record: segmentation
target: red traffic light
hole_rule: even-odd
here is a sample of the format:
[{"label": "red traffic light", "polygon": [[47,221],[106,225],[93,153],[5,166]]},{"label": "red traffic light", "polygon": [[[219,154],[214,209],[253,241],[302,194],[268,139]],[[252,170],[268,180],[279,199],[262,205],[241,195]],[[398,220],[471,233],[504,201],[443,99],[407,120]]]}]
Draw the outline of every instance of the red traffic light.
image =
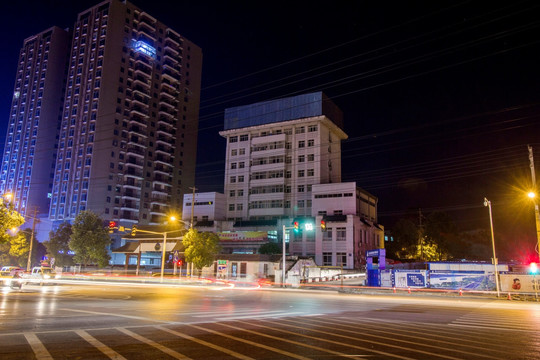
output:
[{"label": "red traffic light", "polygon": [[116,221],[109,221],[108,229],[109,228],[111,230],[118,228],[116,227],[118,226]]},{"label": "red traffic light", "polygon": [[299,225],[298,221],[295,221],[293,224],[295,232],[296,231],[300,230],[299,229]]},{"label": "red traffic light", "polygon": [[326,231],[326,224],[325,220],[321,220],[320,227],[321,227],[321,231],[324,232]]},{"label": "red traffic light", "polygon": [[178,260],[177,263],[178,266],[183,266],[183,260]]}]

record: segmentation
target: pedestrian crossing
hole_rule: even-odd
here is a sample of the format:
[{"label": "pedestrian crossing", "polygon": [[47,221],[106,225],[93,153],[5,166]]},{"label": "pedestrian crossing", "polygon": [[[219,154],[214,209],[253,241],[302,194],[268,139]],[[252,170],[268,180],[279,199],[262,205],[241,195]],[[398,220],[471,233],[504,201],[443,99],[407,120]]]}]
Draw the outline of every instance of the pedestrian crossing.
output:
[{"label": "pedestrian crossing", "polygon": [[[428,323],[366,318],[362,312],[352,312],[320,315],[276,310],[261,315],[254,309],[239,310],[217,318],[218,312],[197,311],[192,313],[188,322],[183,322],[122,326],[114,326],[114,318],[109,327],[94,327],[66,330],[17,332],[0,334],[0,359],[5,360],[32,358],[40,360],[75,359],[221,359],[323,359],[346,358],[399,359],[496,359],[520,358],[512,351],[517,348],[530,353],[537,351],[538,337],[532,333],[534,321],[525,322],[521,313],[517,320],[513,314],[490,319],[491,313],[487,312],[480,315],[464,314],[447,323]],[[512,337],[512,348],[503,342]],[[521,331],[531,331],[523,337]]]}]

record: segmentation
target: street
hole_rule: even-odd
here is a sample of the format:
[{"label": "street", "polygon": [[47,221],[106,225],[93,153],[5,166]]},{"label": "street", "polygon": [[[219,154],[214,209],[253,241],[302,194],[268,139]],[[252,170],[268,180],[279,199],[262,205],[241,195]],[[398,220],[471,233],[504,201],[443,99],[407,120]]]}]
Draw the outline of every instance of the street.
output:
[{"label": "street", "polygon": [[0,359],[229,359],[318,359],[351,358],[388,359],[531,359],[540,357],[540,304],[501,300],[430,296],[410,296],[356,295],[319,291],[268,289],[231,289],[224,287],[213,287],[102,284],[44,286],[26,285],[21,291],[2,288],[0,300]]}]

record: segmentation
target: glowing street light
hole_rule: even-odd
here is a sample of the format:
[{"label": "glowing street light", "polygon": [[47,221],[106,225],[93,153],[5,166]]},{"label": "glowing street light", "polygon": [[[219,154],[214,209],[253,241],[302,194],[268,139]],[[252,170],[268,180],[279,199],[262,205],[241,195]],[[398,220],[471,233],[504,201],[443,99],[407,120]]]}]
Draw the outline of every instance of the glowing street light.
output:
[{"label": "glowing street light", "polygon": [[534,205],[535,209],[535,218],[537,234],[537,246],[538,248],[536,250],[538,254],[539,258],[539,263],[540,261],[540,216],[539,205],[537,199],[536,193],[532,191],[531,191],[527,194],[529,198],[533,200]]}]

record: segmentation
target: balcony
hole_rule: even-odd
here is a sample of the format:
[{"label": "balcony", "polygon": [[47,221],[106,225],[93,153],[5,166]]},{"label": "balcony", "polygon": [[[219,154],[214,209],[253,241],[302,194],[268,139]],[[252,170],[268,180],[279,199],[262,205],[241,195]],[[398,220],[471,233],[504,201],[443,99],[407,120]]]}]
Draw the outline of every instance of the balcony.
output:
[{"label": "balcony", "polygon": [[140,128],[137,126],[131,126],[128,130],[129,133],[131,133],[142,136],[147,137],[148,135],[147,131],[144,129]]},{"label": "balcony", "polygon": [[[141,195],[140,192],[129,189],[128,189],[122,194],[122,198],[123,200],[127,200],[127,199],[136,201],[140,200]],[[123,202],[126,203],[126,201]]]},{"label": "balcony", "polygon": [[131,113],[137,114],[140,116],[144,117],[148,116],[148,110],[136,105],[137,106],[133,106],[130,110]]}]

